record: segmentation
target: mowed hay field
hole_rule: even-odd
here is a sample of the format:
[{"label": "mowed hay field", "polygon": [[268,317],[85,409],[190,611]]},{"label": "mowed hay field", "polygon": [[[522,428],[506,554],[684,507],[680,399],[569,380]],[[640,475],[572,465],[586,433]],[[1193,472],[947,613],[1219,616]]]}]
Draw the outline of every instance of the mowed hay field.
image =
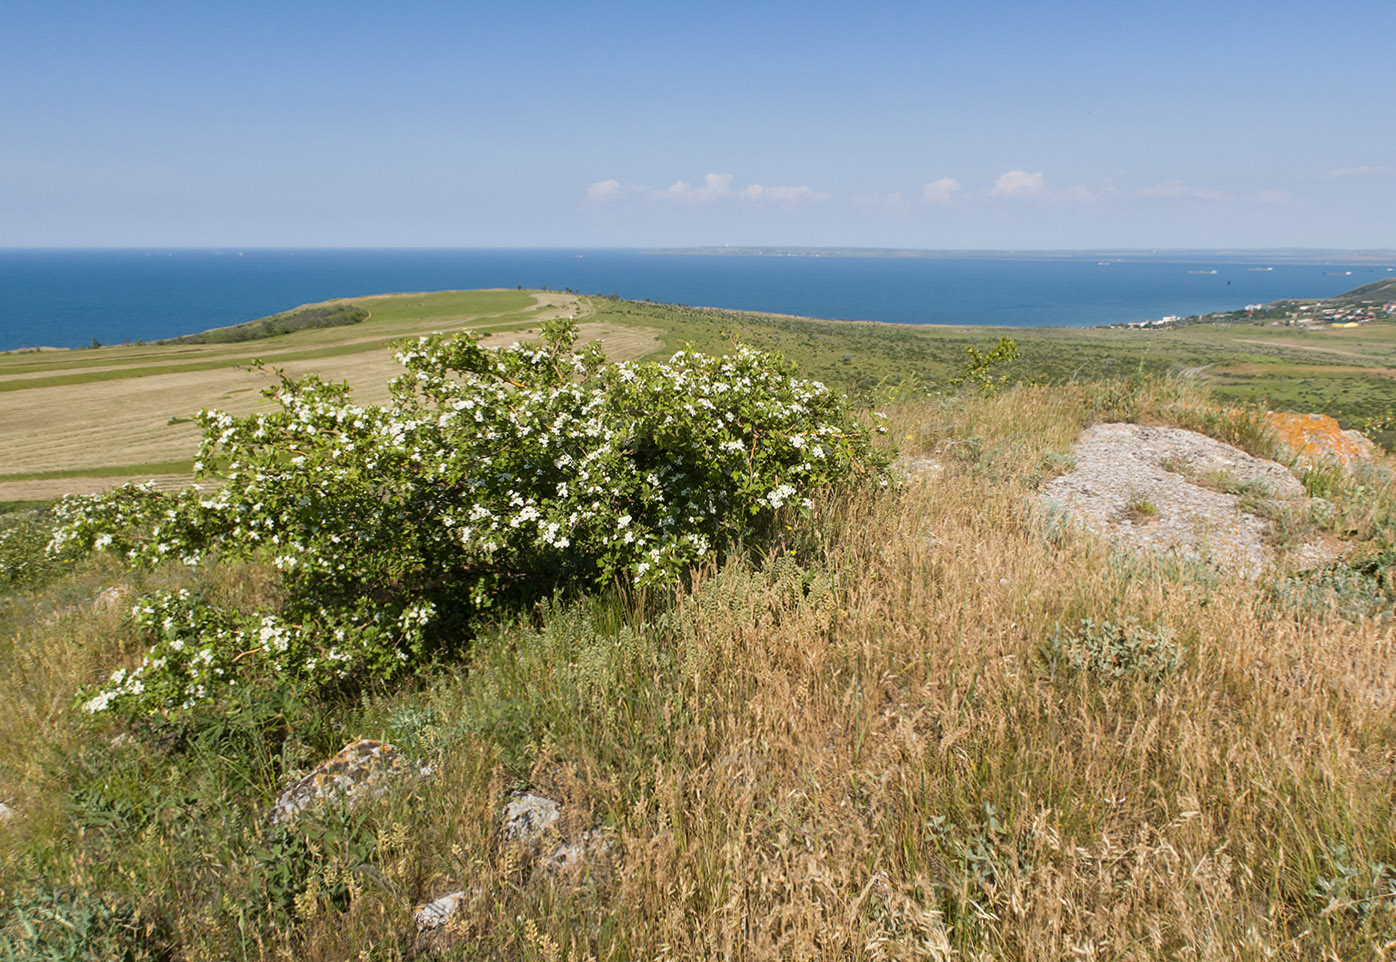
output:
[{"label": "mowed hay field", "polygon": [[379,403],[387,398],[389,380],[402,370],[393,358],[393,344],[401,339],[437,331],[481,330],[486,344],[498,346],[531,336],[545,320],[571,316],[579,321],[582,343],[600,341],[613,359],[632,359],[655,352],[661,345],[657,331],[590,320],[592,309],[587,299],[566,293],[498,290],[379,295],[351,300],[371,312],[368,320],[349,326],[299,331],[262,340],[227,344],[180,344],[124,346],[75,351],[12,352],[0,355],[0,501],[36,500],[100,490],[126,480],[153,478],[165,486],[187,484],[200,433],[191,415],[206,407],[243,415],[269,403],[260,392],[275,381],[271,373],[252,368],[253,359],[293,377],[314,373],[329,381],[348,381],[360,403]]}]

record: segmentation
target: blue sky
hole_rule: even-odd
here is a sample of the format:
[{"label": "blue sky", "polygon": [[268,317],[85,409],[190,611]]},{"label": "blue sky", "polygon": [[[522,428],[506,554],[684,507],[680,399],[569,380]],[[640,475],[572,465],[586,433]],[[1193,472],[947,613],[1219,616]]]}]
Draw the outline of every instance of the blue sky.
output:
[{"label": "blue sky", "polygon": [[1392,0],[1170,2],[782,3],[296,3],[89,2],[7,0],[0,50],[0,246],[470,246],[831,245],[939,248],[1396,247],[1396,74],[1389,55],[1396,13]]}]

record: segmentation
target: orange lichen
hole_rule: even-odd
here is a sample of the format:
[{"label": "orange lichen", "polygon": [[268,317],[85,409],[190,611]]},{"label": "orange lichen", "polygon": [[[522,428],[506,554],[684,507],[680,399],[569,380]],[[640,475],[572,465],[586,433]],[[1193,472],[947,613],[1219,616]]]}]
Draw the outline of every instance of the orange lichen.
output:
[{"label": "orange lichen", "polygon": [[1266,423],[1282,443],[1300,457],[1335,461],[1348,468],[1354,460],[1370,458],[1375,445],[1357,431],[1343,431],[1338,422],[1328,415],[1279,412],[1268,412],[1265,416]]}]

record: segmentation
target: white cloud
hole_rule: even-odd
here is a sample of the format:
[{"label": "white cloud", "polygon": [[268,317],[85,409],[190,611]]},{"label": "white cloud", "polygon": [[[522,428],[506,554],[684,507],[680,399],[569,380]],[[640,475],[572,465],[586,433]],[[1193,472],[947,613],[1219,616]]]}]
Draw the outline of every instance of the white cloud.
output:
[{"label": "white cloud", "polygon": [[691,203],[705,203],[731,195],[731,183],[733,175],[727,174],[709,173],[705,175],[703,186],[695,187],[683,180],[677,180],[667,190],[654,192],[656,197]]},{"label": "white cloud", "polygon": [[955,178],[943,177],[925,184],[923,188],[923,198],[930,203],[949,204],[962,189],[961,185]]},{"label": "white cloud", "polygon": [[587,191],[587,201],[595,203],[604,203],[618,199],[622,192],[621,184],[616,179],[607,179],[590,185]]},{"label": "white cloud", "polygon": [[1043,196],[1046,190],[1044,174],[1040,171],[1031,173],[1020,169],[1006,171],[998,177],[993,188],[989,190],[990,196],[1016,198],[1031,198]]},{"label": "white cloud", "polygon": [[1141,189],[1137,192],[1141,197],[1178,198],[1185,197],[1195,199],[1211,201],[1227,200],[1231,197],[1226,192],[1212,189],[1192,187],[1188,185],[1180,179],[1173,179],[1148,188]]},{"label": "white cloud", "polygon": [[829,196],[827,193],[816,191],[807,185],[791,186],[765,186],[758,184],[751,184],[741,191],[741,197],[748,200],[770,202],[793,206],[802,202],[821,202],[827,200]]},{"label": "white cloud", "polygon": [[1347,168],[1334,169],[1327,172],[1326,176],[1337,178],[1374,176],[1391,172],[1391,167],[1383,165],[1363,165]]}]

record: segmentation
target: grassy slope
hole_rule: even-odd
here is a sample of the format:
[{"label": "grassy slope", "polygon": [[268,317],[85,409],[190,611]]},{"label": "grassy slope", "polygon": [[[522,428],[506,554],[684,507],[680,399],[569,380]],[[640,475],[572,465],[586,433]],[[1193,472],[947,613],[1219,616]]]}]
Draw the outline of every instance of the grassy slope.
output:
[{"label": "grassy slope", "polygon": [[[243,602],[271,596],[267,572],[251,567],[135,574],[91,561],[35,590],[0,588],[0,799],[22,813],[0,832],[0,920],[26,920],[82,958],[167,946],[175,958],[403,959],[415,952],[410,906],[462,887],[473,893],[463,925],[440,946],[454,958],[1021,958],[1359,958],[1396,936],[1384,865],[1396,863],[1396,783],[1390,776],[1396,714],[1390,585],[1347,565],[1304,579],[1226,580],[1205,569],[1120,557],[1033,512],[1030,493],[1063,464],[1082,425],[1120,417],[1194,423],[1193,387],[1100,376],[1199,367],[1234,399],[1264,391],[1281,405],[1334,410],[1350,394],[1374,410],[1390,403],[1393,326],[1304,334],[1258,327],[1139,331],[923,329],[762,317],[597,299],[564,308],[616,329],[664,331],[663,355],[685,342],[720,351],[728,334],[787,353],[811,376],[892,399],[892,435],[907,453],[935,455],[946,471],[883,497],[829,502],[779,550],[696,572],[691,583],[643,598],[579,597],[499,616],[457,665],[432,666],[411,683],[336,702],[252,699],[186,722],[125,731],[74,713],[73,693],[141,655],[112,586],[183,586]],[[539,317],[507,291],[374,300],[374,318],[353,328],[299,332],[255,347],[271,360],[381,377],[387,338],[457,322],[518,330]],[[245,345],[134,347],[0,358],[0,380],[103,375],[105,380],[9,390],[6,404],[42,390],[89,388],[99,411],[121,385],[194,408],[209,402],[207,373],[249,356]],[[359,736],[382,737],[435,764],[437,775],[290,833],[270,830],[259,819],[286,780]],[[506,790],[525,786],[564,801],[574,829],[603,825],[613,836],[613,867],[570,887],[526,878],[492,830]],[[1161,680],[1130,672],[1149,652],[1114,652],[1121,674],[1073,670],[1050,643],[1083,623],[1134,624],[1181,653],[1182,666]],[[988,347],[1003,332],[1019,339],[1023,377],[1075,384],[1019,387],[996,399],[925,399],[919,389],[958,370],[965,346]],[[1390,475],[1372,471],[1334,493],[1330,526],[1354,538],[1354,560],[1393,548]],[[6,531],[37,523],[20,509],[0,518]],[[232,380],[216,386],[224,402],[252,391]],[[39,440],[61,451],[56,427]]]},{"label": "grassy slope", "polygon": [[701,351],[719,351],[727,347],[727,331],[756,346],[780,350],[809,375],[845,389],[868,391],[880,384],[910,378],[942,383],[963,366],[965,346],[987,349],[1002,335],[1017,341],[1021,357],[1015,375],[1023,380],[1060,383],[1142,372],[1156,374],[1193,369],[1224,400],[1265,403],[1277,409],[1330,413],[1349,423],[1396,413],[1396,323],[1376,322],[1360,328],[1301,331],[1264,325],[1196,325],[1177,329],[1139,330],[1060,328],[1001,329],[966,327],[926,327],[781,318],[596,298],[597,318],[667,329],[666,351],[691,340]]},{"label": "grassy slope", "polygon": [[[1396,730],[1396,652],[1389,623],[1371,620],[1393,600],[1370,578],[1234,581],[1199,568],[1120,557],[1034,513],[1029,495],[1061,463],[1082,425],[1102,419],[1196,417],[1189,388],[1138,381],[1016,390],[997,398],[924,401],[894,406],[891,433],[907,452],[941,458],[945,473],[883,497],[829,502],[778,551],[695,573],[691,583],[642,599],[591,597],[502,618],[478,638],[464,665],[427,670],[415,683],[335,703],[240,703],[190,724],[124,732],[74,715],[70,694],[141,650],[103,588],[132,576],[92,563],[36,592],[7,591],[0,640],[0,796],[24,814],[0,835],[0,889],[17,919],[61,915],[93,951],[166,944],[181,958],[406,959],[415,952],[410,906],[461,887],[472,893],[462,925],[437,947],[458,959],[776,959],[1369,958],[1396,933],[1381,864],[1396,864],[1396,782],[1389,773]],[[359,735],[386,738],[436,765],[437,775],[290,834],[268,830],[258,819],[286,779]],[[601,824],[613,835],[613,868],[565,886],[525,877],[492,830],[507,789],[526,787],[565,801],[574,830]],[[1138,625],[1182,653],[1181,667],[1159,680],[1129,672],[1149,651],[1119,654],[1120,675],[1070,669],[1048,643],[1088,620]],[[1391,545],[1391,484],[1370,472],[1363,488],[1336,491],[1334,523],[1371,549]],[[171,570],[143,579],[247,600],[267,595],[263,573],[215,568],[201,575]],[[71,929],[50,920],[39,929],[59,939]]]}]

